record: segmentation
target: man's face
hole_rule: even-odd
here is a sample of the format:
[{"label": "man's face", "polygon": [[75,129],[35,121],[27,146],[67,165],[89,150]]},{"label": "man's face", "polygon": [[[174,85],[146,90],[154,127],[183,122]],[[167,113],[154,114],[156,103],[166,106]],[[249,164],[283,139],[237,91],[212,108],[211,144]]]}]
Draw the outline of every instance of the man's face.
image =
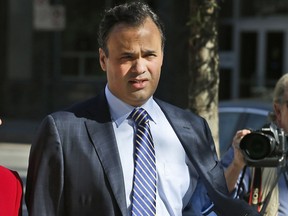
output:
[{"label": "man's face", "polygon": [[124,101],[124,102],[133,106],[140,106],[146,102],[148,98],[152,96],[157,88],[160,77],[163,58],[163,53],[161,45],[162,44],[160,32],[156,26],[149,17],[143,24],[137,27],[132,27],[125,24],[120,24],[114,27],[110,33],[107,43],[107,47],[109,52],[108,57],[100,47],[99,51],[99,55],[101,67],[107,74],[108,86],[110,90],[115,96]]},{"label": "man's face", "polygon": [[277,126],[284,129],[285,133],[288,133],[288,90],[287,88],[283,98],[283,103],[279,104],[280,103],[274,104],[274,109],[276,116],[276,118]]}]

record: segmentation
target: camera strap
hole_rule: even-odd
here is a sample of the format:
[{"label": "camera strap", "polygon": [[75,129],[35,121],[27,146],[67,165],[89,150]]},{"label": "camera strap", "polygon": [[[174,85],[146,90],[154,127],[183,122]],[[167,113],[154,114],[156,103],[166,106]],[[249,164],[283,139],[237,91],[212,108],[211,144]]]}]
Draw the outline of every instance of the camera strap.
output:
[{"label": "camera strap", "polygon": [[[240,179],[238,189],[237,187],[236,197],[240,197],[241,190],[241,188],[243,191],[244,189],[244,184],[243,184],[245,175],[247,169],[247,165],[245,165],[242,172]],[[242,188],[243,185],[243,188],[243,189]]]},{"label": "camera strap", "polygon": [[251,187],[250,189],[249,204],[253,207],[259,212],[260,208],[259,202],[260,204],[261,202],[262,193],[261,195],[262,188],[261,187],[262,177],[262,173],[261,168],[257,167],[255,169],[254,167],[254,172],[253,174]]}]

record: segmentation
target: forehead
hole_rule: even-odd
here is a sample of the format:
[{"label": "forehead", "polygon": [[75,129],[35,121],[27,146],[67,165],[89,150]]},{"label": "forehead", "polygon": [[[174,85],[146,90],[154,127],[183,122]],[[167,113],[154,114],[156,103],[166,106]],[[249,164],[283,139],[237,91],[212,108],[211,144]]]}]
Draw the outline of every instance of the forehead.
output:
[{"label": "forehead", "polygon": [[[161,35],[160,31],[157,26],[150,17],[148,17],[140,23],[136,25],[125,23],[124,22],[122,23],[116,24],[111,30],[107,38],[107,43],[109,40],[109,39],[112,35],[116,37],[124,34],[130,32],[130,33],[132,32],[139,33],[141,29],[142,34],[144,32],[152,34],[156,36],[157,36],[158,34],[161,39]],[[146,32],[145,30],[146,28]]]}]

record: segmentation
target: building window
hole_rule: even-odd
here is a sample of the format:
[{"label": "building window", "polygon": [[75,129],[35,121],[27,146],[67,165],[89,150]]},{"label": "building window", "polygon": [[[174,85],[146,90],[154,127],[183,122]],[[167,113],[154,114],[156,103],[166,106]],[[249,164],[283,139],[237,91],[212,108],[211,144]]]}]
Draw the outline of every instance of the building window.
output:
[{"label": "building window", "polygon": [[223,24],[219,26],[219,50],[222,51],[232,51],[233,37],[233,29],[232,25],[228,24]]},{"label": "building window", "polygon": [[268,32],[266,38],[266,62],[266,85],[269,87],[273,87],[275,83],[275,79],[276,80],[282,75],[283,67],[283,59],[284,49],[283,51],[284,43],[284,33],[282,32]]},{"label": "building window", "polygon": [[283,15],[287,16],[288,10],[288,4],[287,0],[252,0],[254,1],[248,0],[241,0],[240,3],[240,15],[244,17],[258,16],[277,15]]},{"label": "building window", "polygon": [[61,34],[61,43],[62,47],[61,56],[61,75],[63,79],[67,78],[88,79],[96,79],[104,75],[99,64],[98,53],[98,47],[97,38],[98,24],[101,18],[101,13],[103,12],[105,5],[105,1],[86,0],[85,3],[80,0],[76,0],[70,1],[66,0],[64,3],[66,10],[66,28]]},{"label": "building window", "polygon": [[229,0],[227,1],[219,1],[219,6],[220,10],[219,15],[221,19],[228,18],[233,18],[233,6],[234,2],[233,0]]},{"label": "building window", "polygon": [[247,31],[249,32],[242,32],[240,36],[241,38],[241,43],[240,41],[241,46],[240,55],[240,97],[250,97],[251,95],[251,87],[255,85],[256,76],[257,54],[257,33],[255,32],[251,32]]}]

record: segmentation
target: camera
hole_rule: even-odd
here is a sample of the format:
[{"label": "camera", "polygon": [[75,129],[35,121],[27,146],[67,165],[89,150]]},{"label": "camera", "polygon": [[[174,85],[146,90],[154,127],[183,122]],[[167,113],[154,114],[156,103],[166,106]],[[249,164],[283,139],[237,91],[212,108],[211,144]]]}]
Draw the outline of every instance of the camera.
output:
[{"label": "camera", "polygon": [[287,149],[287,137],[282,129],[277,127],[275,124],[272,123],[264,127],[259,130],[254,131],[244,136],[240,142],[240,147],[244,155],[244,157],[248,166],[257,167],[273,167],[284,166],[286,165]]}]

